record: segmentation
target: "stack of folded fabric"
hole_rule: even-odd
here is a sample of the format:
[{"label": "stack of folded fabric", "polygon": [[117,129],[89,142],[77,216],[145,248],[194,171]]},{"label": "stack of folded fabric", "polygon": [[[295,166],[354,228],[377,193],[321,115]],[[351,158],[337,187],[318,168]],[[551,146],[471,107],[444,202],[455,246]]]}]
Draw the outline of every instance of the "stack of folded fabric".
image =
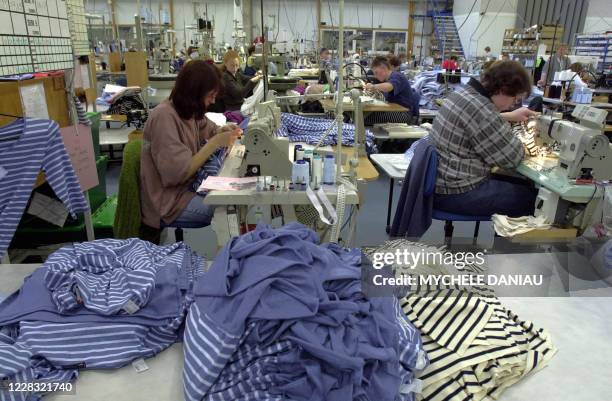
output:
[{"label": "stack of folded fabric", "polygon": [[184,377],[185,397],[188,401],[213,400],[313,400],[339,401],[362,400],[414,400],[414,372],[426,364],[418,333],[401,312],[397,298],[392,297],[368,299],[361,290],[361,252],[357,249],[345,249],[333,244],[320,245],[316,233],[299,224],[292,223],[275,230],[261,224],[254,231],[234,239],[221,251],[208,272],[196,285],[195,296],[186,324]]},{"label": "stack of folded fabric", "polygon": [[[407,293],[400,302],[409,320],[419,330],[430,365],[417,376],[422,382],[421,398],[425,401],[456,401],[496,399],[509,387],[528,375],[545,367],[556,352],[549,335],[545,330],[536,328],[533,323],[525,321],[503,306],[490,287],[477,285],[459,286],[453,284],[449,286],[439,285],[416,285],[403,288]],[[396,274],[400,273],[415,276],[473,274],[480,274],[487,271],[486,265],[436,262],[435,254],[448,255],[444,248],[437,248],[404,240],[394,240],[367,252],[394,252],[398,249],[417,254],[427,255],[428,262],[418,263],[409,267],[395,266]]]},{"label": "stack of folded fabric", "polygon": [[[197,278],[204,273],[204,261],[181,243],[160,247],[138,239],[116,240],[108,239],[67,246],[52,254],[46,263],[26,279],[21,289],[4,300],[0,306],[0,378],[16,382],[69,382],[76,377],[80,368],[107,369],[119,368],[137,359],[151,357],[180,339],[182,323],[193,300],[193,287]],[[11,393],[0,390],[0,400],[37,400],[38,396],[26,399],[27,393]]]},{"label": "stack of folded fabric", "polygon": [[[305,142],[312,145],[318,144],[327,131],[327,135],[323,140],[321,146],[334,145],[337,143],[337,129],[335,120],[316,118],[310,118],[288,113],[281,113],[281,126],[277,132],[278,136],[289,138],[290,142]],[[344,123],[342,131],[342,142],[343,146],[354,146],[355,140],[355,124]],[[374,136],[370,130],[366,130],[366,149],[368,153],[375,153]]]}]

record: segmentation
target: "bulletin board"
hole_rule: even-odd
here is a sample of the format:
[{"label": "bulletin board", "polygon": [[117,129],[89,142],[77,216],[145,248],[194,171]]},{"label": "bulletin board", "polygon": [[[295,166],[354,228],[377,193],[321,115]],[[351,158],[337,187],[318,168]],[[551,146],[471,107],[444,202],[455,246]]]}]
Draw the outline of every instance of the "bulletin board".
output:
[{"label": "bulletin board", "polygon": [[73,67],[73,51],[67,9],[66,0],[0,0],[0,76],[30,73],[64,69],[69,69]]},{"label": "bulletin board", "polygon": [[90,51],[84,5],[83,0],[66,0],[67,9],[73,49],[76,56],[89,55]]}]

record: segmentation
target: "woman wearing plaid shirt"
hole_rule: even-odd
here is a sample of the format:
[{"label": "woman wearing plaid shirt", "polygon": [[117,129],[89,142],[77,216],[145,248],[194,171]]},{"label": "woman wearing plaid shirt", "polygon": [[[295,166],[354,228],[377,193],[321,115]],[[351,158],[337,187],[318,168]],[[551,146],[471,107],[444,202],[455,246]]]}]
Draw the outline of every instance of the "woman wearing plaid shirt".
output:
[{"label": "woman wearing plaid shirt", "polygon": [[433,123],[432,137],[438,154],[438,172],[434,202],[434,209],[465,215],[484,215],[501,214],[515,217],[533,214],[537,191],[530,182],[511,181],[504,177],[491,176],[491,170],[494,166],[513,171],[525,156],[523,144],[513,133],[509,122],[524,121],[536,114],[527,108],[520,108],[510,112],[502,112],[511,109],[515,103],[530,93],[532,84],[529,74],[520,63],[513,61],[498,61],[485,71],[480,81],[472,78],[467,85],[449,96],[445,101]]}]

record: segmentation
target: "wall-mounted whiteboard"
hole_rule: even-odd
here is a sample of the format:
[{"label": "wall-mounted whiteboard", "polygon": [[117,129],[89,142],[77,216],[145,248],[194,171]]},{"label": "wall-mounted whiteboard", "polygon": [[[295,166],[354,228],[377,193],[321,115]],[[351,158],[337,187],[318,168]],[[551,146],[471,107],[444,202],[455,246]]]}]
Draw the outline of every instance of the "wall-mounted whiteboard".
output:
[{"label": "wall-mounted whiteboard", "polygon": [[66,0],[0,0],[0,76],[73,68],[73,50],[66,4]]}]

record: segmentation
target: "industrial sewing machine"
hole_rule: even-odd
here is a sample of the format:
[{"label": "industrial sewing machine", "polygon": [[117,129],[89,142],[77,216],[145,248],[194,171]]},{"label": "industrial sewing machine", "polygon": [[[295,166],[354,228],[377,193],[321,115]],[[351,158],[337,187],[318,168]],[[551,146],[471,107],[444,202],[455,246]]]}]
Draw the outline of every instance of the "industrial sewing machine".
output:
[{"label": "industrial sewing machine", "polygon": [[[598,198],[593,180],[603,181],[612,179],[612,148],[607,137],[602,133],[607,111],[578,104],[571,115],[580,121],[579,124],[548,115],[539,116],[536,123],[535,140],[537,146],[551,148],[558,143],[559,150],[551,156],[538,156],[525,159],[517,169],[519,173],[531,179],[540,187],[536,203],[535,216],[544,215],[549,222],[557,224],[570,224],[583,227],[583,222],[588,221],[588,214],[583,211],[593,206],[591,200]],[[575,221],[579,216],[582,221]]]},{"label": "industrial sewing machine", "polygon": [[280,125],[280,109],[276,106],[274,101],[269,101],[258,104],[255,115],[250,120],[247,134],[243,137],[242,142],[245,146],[244,156],[240,167],[239,174],[241,177],[248,176],[274,176],[283,179],[290,179],[292,174],[292,165],[289,155],[290,144],[288,138],[282,137],[277,137],[275,134]]}]

